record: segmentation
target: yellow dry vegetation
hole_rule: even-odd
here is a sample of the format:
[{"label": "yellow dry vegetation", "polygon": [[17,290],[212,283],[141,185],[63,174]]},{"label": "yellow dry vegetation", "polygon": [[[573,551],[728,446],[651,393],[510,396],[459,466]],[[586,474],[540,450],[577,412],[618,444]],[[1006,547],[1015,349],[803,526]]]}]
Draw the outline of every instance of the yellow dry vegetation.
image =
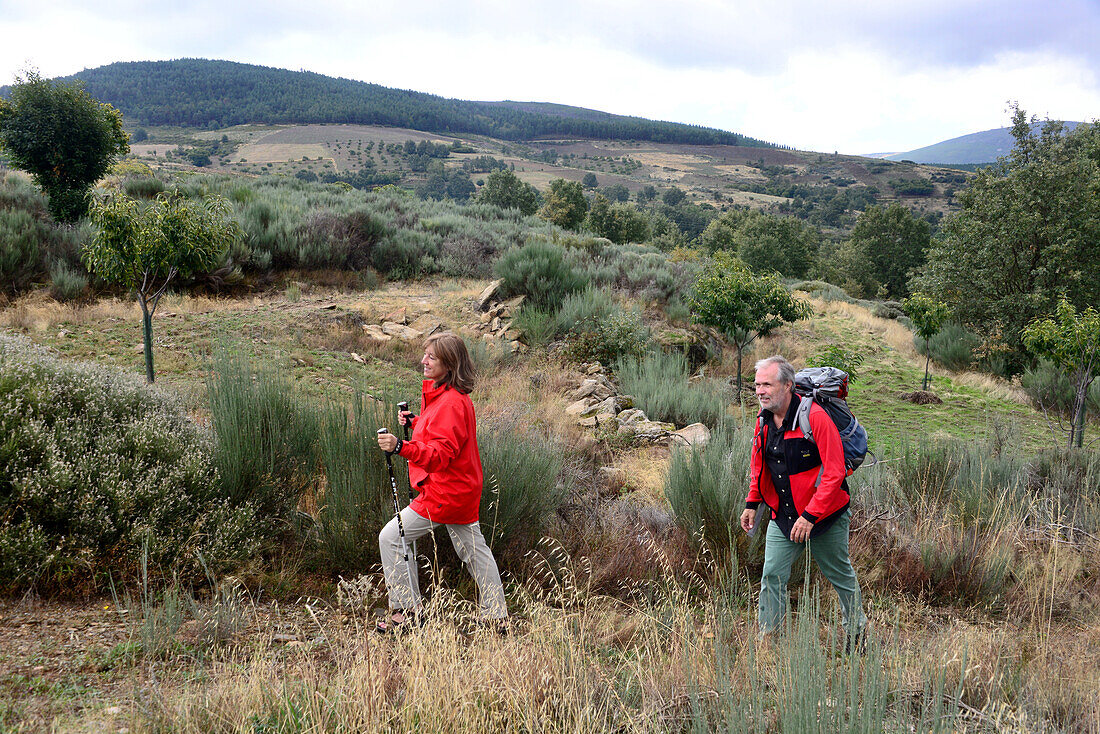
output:
[{"label": "yellow dry vegetation", "polygon": [[682,168],[693,169],[697,166],[710,163],[710,159],[703,156],[688,154],[672,153],[660,151],[640,151],[631,154],[631,157],[646,165],[673,168]]},{"label": "yellow dry vegetation", "polygon": [[713,168],[723,173],[741,179],[760,182],[767,181],[767,177],[758,169],[750,166],[738,164],[716,164]]},{"label": "yellow dry vegetation", "polygon": [[320,144],[293,144],[257,142],[243,146],[238,151],[232,162],[267,163],[298,161],[305,157],[313,159],[324,158],[331,160],[329,152],[325,146]]}]

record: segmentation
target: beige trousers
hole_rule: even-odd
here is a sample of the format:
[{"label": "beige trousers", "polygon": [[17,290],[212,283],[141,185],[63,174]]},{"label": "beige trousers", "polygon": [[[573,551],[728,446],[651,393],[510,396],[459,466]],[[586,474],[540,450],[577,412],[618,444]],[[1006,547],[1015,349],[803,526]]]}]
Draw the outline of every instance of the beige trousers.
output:
[{"label": "beige trousers", "polygon": [[[409,564],[405,563],[397,518],[391,519],[379,534],[379,547],[391,610],[407,610],[419,608],[421,602],[418,584],[416,559],[412,557],[412,543],[440,526],[407,507],[400,512],[405,534],[405,542],[409,549]],[[489,619],[505,619],[508,615],[500,574],[495,560],[480,530],[479,522],[465,525],[445,524],[456,552],[474,578],[477,586],[482,617]]]}]

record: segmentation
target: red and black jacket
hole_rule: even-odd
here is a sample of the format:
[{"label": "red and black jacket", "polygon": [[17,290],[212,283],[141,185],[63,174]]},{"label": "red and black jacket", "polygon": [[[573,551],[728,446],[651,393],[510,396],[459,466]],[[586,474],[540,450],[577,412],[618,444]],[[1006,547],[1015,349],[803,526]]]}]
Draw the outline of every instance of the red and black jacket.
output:
[{"label": "red and black jacket", "polygon": [[[838,430],[826,411],[817,404],[812,404],[809,415],[814,441],[803,436],[795,418],[801,397],[794,393],[783,423],[785,429],[783,445],[795,513],[813,523],[812,538],[828,529],[834,519],[849,507],[850,499],[847,485],[843,448]],[[776,521],[780,510],[780,498],[764,460],[764,451],[770,431],[776,430],[771,411],[762,410],[758,419],[753,441],[750,468],[750,485],[745,507],[756,510],[762,501],[772,510],[772,519]],[[780,525],[789,538],[791,528],[782,525],[794,523],[790,521]]]}]

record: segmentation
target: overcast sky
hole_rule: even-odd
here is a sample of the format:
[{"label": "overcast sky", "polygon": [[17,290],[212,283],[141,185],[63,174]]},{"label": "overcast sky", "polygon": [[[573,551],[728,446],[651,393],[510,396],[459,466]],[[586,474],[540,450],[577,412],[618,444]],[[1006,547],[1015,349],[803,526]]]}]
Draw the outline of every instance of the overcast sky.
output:
[{"label": "overcast sky", "polygon": [[70,1],[0,0],[0,84],[10,83],[21,70],[33,67],[51,78],[119,61],[204,57],[304,70],[465,99],[557,102],[618,113],[712,126],[811,151],[862,153],[904,151],[963,134],[1008,125],[1008,100],[1041,117],[1090,121],[1100,116],[1100,0],[771,0],[680,0],[660,3],[649,0],[410,0],[378,4],[365,0],[269,0],[263,4],[188,0],[164,3],[130,0]]}]

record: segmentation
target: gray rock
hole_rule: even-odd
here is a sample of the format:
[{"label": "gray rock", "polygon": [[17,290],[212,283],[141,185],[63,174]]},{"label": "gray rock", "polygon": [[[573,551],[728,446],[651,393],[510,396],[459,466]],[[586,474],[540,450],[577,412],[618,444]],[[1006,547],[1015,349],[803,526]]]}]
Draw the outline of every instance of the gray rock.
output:
[{"label": "gray rock", "polygon": [[484,311],[487,309],[501,287],[503,281],[498,279],[489,284],[478,297],[477,310]]},{"label": "gray rock", "polygon": [[382,333],[407,341],[417,340],[423,337],[423,332],[405,325],[393,322],[386,322],[382,324]]},{"label": "gray rock", "polygon": [[631,425],[637,438],[642,438],[655,441],[668,440],[668,435],[675,430],[674,424],[656,421],[641,421]]},{"label": "gray rock", "polygon": [[675,446],[680,445],[701,447],[706,446],[711,437],[711,432],[703,423],[694,423],[676,431],[673,431],[670,438],[670,445]]},{"label": "gray rock", "polygon": [[648,419],[642,410],[636,408],[632,408],[621,411],[616,417],[616,421],[620,426],[636,424],[642,422],[647,422]]},{"label": "gray rock", "polygon": [[594,409],[598,402],[591,398],[583,398],[569,405],[564,411],[569,415],[574,415],[583,417],[596,411]]},{"label": "gray rock", "polygon": [[633,398],[630,396],[619,396],[613,395],[600,402],[599,407],[600,412],[604,412],[616,415],[623,411],[633,407]]}]

